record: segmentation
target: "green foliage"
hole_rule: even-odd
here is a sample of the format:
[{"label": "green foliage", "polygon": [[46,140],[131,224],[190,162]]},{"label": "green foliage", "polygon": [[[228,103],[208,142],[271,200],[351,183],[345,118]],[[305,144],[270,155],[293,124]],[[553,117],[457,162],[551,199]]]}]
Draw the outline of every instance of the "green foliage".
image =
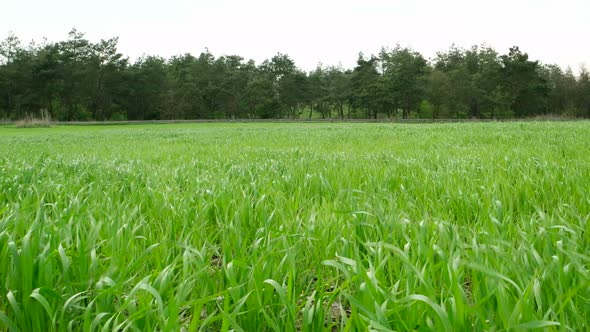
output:
[{"label": "green foliage", "polygon": [[[587,70],[582,68],[578,77],[569,69],[564,71],[556,65],[545,66],[532,60],[517,47],[512,47],[506,55],[500,55],[490,47],[480,46],[464,49],[453,46],[446,52],[441,52],[429,62],[417,51],[397,46],[392,49],[383,48],[379,54],[366,57],[360,54],[356,67],[350,70],[333,66],[321,66],[308,73],[301,70],[288,55],[279,53],[259,64],[236,55],[215,56],[206,50],[198,55],[182,54],[167,59],[146,54],[132,63],[117,50],[118,37],[92,42],[74,28],[65,41],[24,46],[12,32],[0,45],[0,119],[21,119],[47,109],[53,118],[60,121],[125,119],[133,120],[182,119],[230,119],[329,118],[481,118],[485,119],[546,116],[590,117],[590,80]],[[425,100],[433,106],[426,116],[419,107]]]},{"label": "green foliage", "polygon": [[435,118],[435,114],[433,105],[428,101],[427,100],[423,100],[420,104],[418,115],[419,118]]},{"label": "green foliage", "polygon": [[383,69],[383,76],[388,78],[387,83],[390,86],[388,90],[393,98],[392,105],[402,109],[402,117],[406,118],[410,117],[411,112],[418,110],[420,104],[424,96],[425,76],[428,69],[426,61],[421,54],[410,49],[397,47],[392,50],[383,49],[380,55],[381,65]]},{"label": "green foliage", "polygon": [[475,123],[411,125],[375,124],[218,124],[57,127],[38,129],[0,128],[0,331],[143,331],[256,330],[299,331],[432,330],[455,331],[512,330],[587,331],[590,314],[589,230],[590,122]]},{"label": "green foliage", "polygon": [[351,74],[351,106],[358,109],[365,109],[367,118],[373,117],[376,119],[380,109],[387,105],[387,99],[382,98],[387,95],[385,80],[379,73],[377,69],[379,59],[373,56],[367,61],[361,53],[356,66]]},{"label": "green foliage", "polygon": [[540,74],[538,61],[529,61],[527,53],[522,53],[517,46],[510,49],[509,54],[501,56],[503,66],[501,71],[503,79],[502,84],[511,101],[511,108],[514,112],[516,116],[523,117],[538,114],[543,114],[547,112],[546,103],[546,98],[549,91],[546,80]]}]

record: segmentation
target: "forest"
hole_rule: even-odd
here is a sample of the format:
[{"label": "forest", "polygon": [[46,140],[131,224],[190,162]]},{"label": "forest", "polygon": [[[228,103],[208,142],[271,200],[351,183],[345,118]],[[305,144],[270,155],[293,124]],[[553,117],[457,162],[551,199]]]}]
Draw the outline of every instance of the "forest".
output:
[{"label": "forest", "polygon": [[84,34],[73,28],[65,41],[24,44],[13,32],[0,44],[0,119],[15,120],[47,114],[53,119],[61,121],[112,120],[205,119],[359,118],[488,119],[524,118],[551,116],[574,118],[590,118],[590,74],[584,66],[577,72],[530,59],[527,53],[514,46],[503,54],[484,44],[465,49],[454,45],[430,59],[410,48],[398,46],[385,47],[377,54],[367,56],[360,53],[355,67],[351,69],[320,65],[310,73],[300,69],[288,55],[280,53],[258,64],[237,55],[214,56],[207,49],[197,56],[186,54],[165,58],[155,55],[145,55],[133,61],[117,51],[118,37],[92,42]]}]

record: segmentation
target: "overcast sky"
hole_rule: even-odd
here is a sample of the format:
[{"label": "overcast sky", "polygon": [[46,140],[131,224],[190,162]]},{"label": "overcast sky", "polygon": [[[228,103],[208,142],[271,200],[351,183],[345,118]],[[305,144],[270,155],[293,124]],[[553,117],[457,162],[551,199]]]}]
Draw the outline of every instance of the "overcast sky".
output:
[{"label": "overcast sky", "polygon": [[74,26],[92,40],[120,36],[119,50],[133,59],[145,53],[168,56],[189,52],[198,55],[206,46],[214,55],[235,54],[261,62],[279,52],[289,54],[302,69],[311,70],[320,62],[329,65],[341,64],[346,68],[353,68],[359,52],[366,54],[377,53],[382,46],[393,46],[397,43],[414,48],[428,58],[454,44],[465,47],[485,43],[503,54],[513,45],[518,45],[534,59],[578,69],[583,62],[590,67],[590,0],[497,0],[489,1],[467,0],[368,0],[361,1],[343,0],[168,0],[164,1],[144,0],[0,0],[0,38],[4,39],[11,30],[25,41],[46,37],[52,41],[65,40],[68,32]]}]

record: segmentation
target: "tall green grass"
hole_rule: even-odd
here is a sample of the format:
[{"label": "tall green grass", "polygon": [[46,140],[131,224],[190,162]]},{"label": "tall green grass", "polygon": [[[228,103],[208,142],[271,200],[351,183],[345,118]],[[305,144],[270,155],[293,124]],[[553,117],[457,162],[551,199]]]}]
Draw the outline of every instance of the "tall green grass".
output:
[{"label": "tall green grass", "polygon": [[590,122],[509,123],[400,125],[384,124],[211,124],[30,129],[0,128],[0,330],[15,331],[318,331],[411,330],[470,331],[582,331],[590,329]]}]

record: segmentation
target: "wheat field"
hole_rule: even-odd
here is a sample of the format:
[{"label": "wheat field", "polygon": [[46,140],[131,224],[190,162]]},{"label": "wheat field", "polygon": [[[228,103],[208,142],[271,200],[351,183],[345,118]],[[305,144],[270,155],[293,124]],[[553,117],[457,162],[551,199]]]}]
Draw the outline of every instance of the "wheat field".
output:
[{"label": "wheat field", "polygon": [[535,329],[553,331],[584,331],[590,328],[590,122],[525,122],[519,123],[389,124],[334,123],[255,123],[94,126],[64,126],[20,129],[0,127],[0,331],[407,331],[526,331]]}]

